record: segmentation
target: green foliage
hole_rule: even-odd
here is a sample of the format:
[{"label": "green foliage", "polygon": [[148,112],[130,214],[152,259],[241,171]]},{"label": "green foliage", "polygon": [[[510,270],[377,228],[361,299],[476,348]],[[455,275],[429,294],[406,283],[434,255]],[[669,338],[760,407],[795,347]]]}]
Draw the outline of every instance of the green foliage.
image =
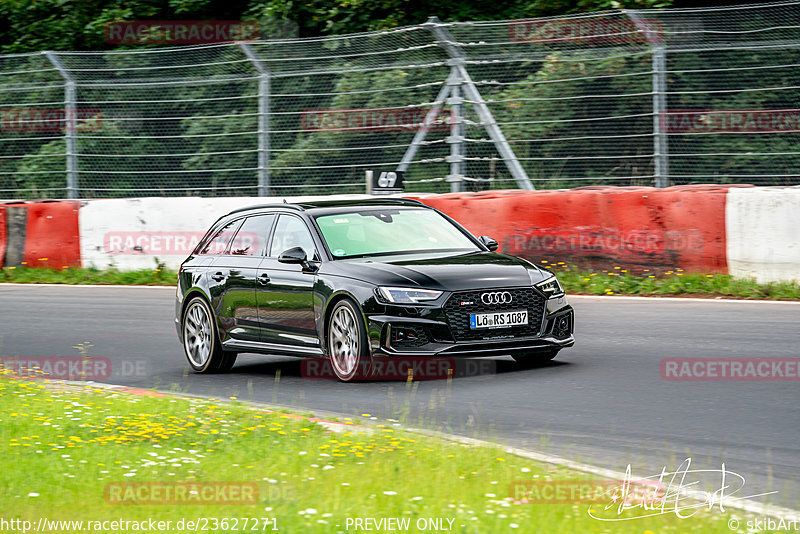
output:
[{"label": "green foliage", "polygon": [[513,0],[501,3],[490,0],[477,0],[470,2],[454,2],[439,0],[424,3],[408,0],[314,0],[307,2],[296,2],[289,0],[230,0],[223,2],[212,0],[170,0],[165,2],[152,0],[83,0],[71,2],[60,0],[0,0],[0,53],[46,50],[94,50],[112,48],[102,37],[105,24],[112,21],[155,20],[229,20],[287,19],[297,22],[302,36],[311,36],[368,31],[422,23],[433,14],[445,21],[500,20],[619,8],[640,8],[668,6],[672,0]]}]

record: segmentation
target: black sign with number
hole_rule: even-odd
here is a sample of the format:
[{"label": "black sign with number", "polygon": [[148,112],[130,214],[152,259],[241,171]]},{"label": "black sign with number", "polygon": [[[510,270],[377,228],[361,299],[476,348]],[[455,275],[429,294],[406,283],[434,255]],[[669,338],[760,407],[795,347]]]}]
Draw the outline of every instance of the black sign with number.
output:
[{"label": "black sign with number", "polygon": [[403,183],[404,173],[403,171],[372,171],[371,190],[372,194],[386,194],[402,192],[404,191],[404,187]]}]

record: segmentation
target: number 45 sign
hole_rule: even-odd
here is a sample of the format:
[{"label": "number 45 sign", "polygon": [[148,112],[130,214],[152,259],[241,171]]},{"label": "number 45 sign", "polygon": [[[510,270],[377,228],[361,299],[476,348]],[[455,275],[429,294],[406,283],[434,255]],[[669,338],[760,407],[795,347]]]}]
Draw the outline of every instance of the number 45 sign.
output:
[{"label": "number 45 sign", "polygon": [[368,170],[366,174],[367,192],[370,194],[388,194],[402,192],[404,191],[403,179],[404,175],[404,171],[376,171]]}]

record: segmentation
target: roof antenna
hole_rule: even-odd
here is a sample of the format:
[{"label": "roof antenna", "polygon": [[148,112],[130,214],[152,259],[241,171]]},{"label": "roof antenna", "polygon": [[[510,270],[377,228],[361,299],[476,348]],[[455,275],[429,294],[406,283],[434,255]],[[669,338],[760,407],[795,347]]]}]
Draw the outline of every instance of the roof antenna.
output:
[{"label": "roof antenna", "polygon": [[284,198],[283,201],[284,204],[288,204],[287,200]]}]

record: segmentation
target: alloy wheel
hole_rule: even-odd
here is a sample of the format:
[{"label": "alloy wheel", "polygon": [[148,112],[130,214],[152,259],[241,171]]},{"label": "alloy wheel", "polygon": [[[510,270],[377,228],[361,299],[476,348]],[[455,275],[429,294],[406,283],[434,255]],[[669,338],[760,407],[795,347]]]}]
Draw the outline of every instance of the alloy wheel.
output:
[{"label": "alloy wheel", "polygon": [[186,354],[192,364],[198,368],[202,368],[206,363],[211,355],[212,345],[212,331],[210,318],[204,306],[200,302],[195,302],[190,305],[186,312],[184,320],[184,343]]},{"label": "alloy wheel", "polygon": [[343,305],[335,309],[331,322],[330,337],[331,362],[340,377],[348,377],[354,374],[359,361],[359,331],[355,316],[347,306]]}]

